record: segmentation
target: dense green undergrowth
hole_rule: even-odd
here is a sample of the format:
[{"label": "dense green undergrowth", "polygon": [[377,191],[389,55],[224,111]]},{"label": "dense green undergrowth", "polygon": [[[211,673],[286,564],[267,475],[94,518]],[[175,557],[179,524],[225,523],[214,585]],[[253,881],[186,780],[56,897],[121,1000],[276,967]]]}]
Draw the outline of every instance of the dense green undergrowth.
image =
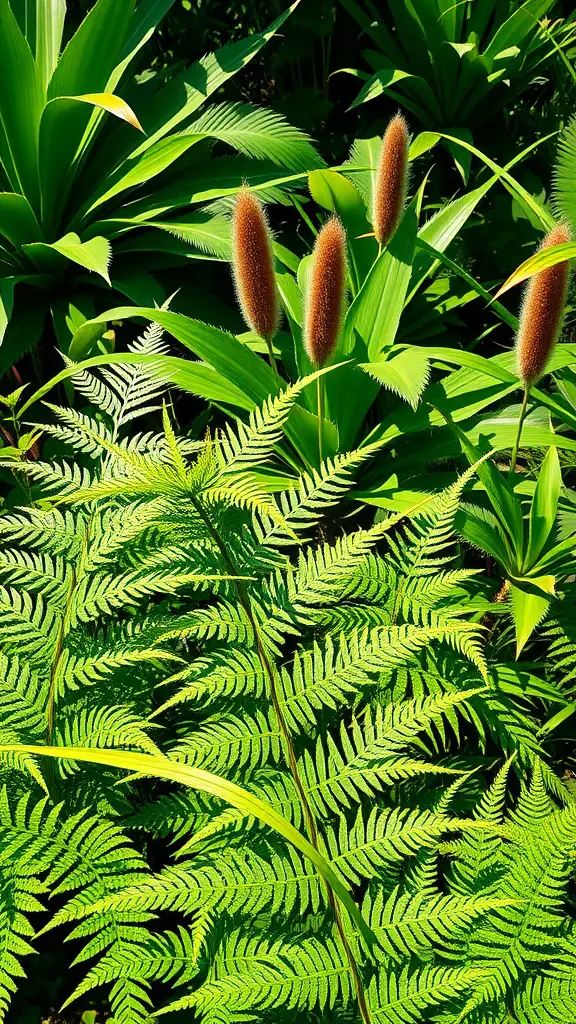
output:
[{"label": "dense green undergrowth", "polygon": [[576,673],[576,358],[570,261],[576,254],[575,21],[562,2],[347,1],[280,5],[111,0],[67,5],[63,0],[0,0],[0,173],[0,430],[0,1019],[17,1024],[150,1024],[159,1017],[210,1024],[576,1024],[574,701]]}]

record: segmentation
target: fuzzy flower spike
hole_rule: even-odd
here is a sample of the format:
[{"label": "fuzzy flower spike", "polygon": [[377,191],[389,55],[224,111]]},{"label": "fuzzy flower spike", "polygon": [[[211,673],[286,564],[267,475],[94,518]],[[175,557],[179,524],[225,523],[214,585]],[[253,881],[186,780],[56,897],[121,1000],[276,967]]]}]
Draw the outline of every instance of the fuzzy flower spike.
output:
[{"label": "fuzzy flower spike", "polygon": [[278,329],[280,317],[280,302],[274,272],[274,262],[271,233],[262,204],[256,196],[247,189],[242,189],[237,195],[233,217],[233,269],[237,295],[243,316],[248,327],[266,341],[273,369],[276,369],[272,346],[272,340]]},{"label": "fuzzy flower spike", "polygon": [[[511,472],[515,471],[523,423],[526,413],[530,389],[544,373],[559,337],[561,330],[570,276],[570,261],[567,260],[538,272],[530,279],[524,295],[516,341],[517,374],[525,391],[519,419],[518,430],[511,461]],[[549,232],[542,243],[539,251],[571,241],[571,234],[567,225],[559,224]]]},{"label": "fuzzy flower spike", "polygon": [[[343,316],[346,281],[346,257],[347,247],[345,230],[338,218],[334,215],[325,224],[317,236],[312,256],[306,298],[304,324],[304,345],[311,363],[317,368],[323,367],[330,359],[337,344]],[[323,378],[319,376],[317,382],[318,444],[320,464],[323,456]]]},{"label": "fuzzy flower spike", "polygon": [[305,309],[304,342],[308,356],[315,367],[323,367],[332,355],[337,343],[342,319],[345,292],[346,270],[346,233],[339,219],[334,215],[325,224],[317,236],[313,252],[309,275]]},{"label": "fuzzy flower spike", "polygon": [[[570,276],[570,261],[566,261],[540,271],[531,278],[526,289],[520,316],[520,322],[516,342],[517,369],[518,375],[524,387],[533,385],[542,376],[559,337]],[[570,229],[564,224],[559,224],[547,235],[540,247],[541,251],[553,246],[571,241]]]},{"label": "fuzzy flower spike", "polygon": [[408,125],[402,114],[398,113],[390,122],[383,137],[373,192],[372,221],[375,236],[380,247],[387,245],[396,231],[404,209],[406,193],[408,166],[409,134]]}]

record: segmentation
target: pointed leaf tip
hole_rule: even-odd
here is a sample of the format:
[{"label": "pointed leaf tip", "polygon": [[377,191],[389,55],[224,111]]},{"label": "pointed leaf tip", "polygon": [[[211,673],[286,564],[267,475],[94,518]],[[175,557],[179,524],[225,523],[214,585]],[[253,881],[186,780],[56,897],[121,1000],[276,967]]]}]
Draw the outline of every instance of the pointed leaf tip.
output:
[{"label": "pointed leaf tip", "polygon": [[127,122],[144,134],[146,134],[135,113],[129,105],[122,99],[114,94],[113,93],[100,93],[79,95],[71,98],[88,103],[101,108],[111,113],[115,116]]}]

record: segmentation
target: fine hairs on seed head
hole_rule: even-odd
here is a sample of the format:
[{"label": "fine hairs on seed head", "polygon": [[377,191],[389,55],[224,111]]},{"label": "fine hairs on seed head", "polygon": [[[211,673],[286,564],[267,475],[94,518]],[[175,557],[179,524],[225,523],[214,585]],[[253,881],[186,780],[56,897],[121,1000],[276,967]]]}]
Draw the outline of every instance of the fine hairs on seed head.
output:
[{"label": "fine hairs on seed head", "polygon": [[248,327],[269,343],[277,332],[280,320],[280,302],[274,272],[274,262],[271,233],[263,206],[258,198],[245,187],[238,193],[235,203],[233,217],[233,255],[232,264],[237,295],[243,316]]},{"label": "fine hairs on seed head", "polygon": [[376,238],[380,246],[385,246],[393,236],[398,226],[405,205],[408,169],[409,132],[408,125],[402,114],[398,113],[391,120],[383,137],[373,192],[372,213],[372,224]]},{"label": "fine hairs on seed head", "polygon": [[[538,272],[530,279],[525,291],[516,342],[517,373],[525,388],[534,384],[543,374],[560,335],[570,275],[570,261],[568,260]],[[571,241],[571,234],[567,224],[559,224],[548,233],[540,247],[540,251],[559,244]]]},{"label": "fine hairs on seed head", "polygon": [[337,343],[343,314],[346,280],[346,234],[342,223],[336,216],[332,216],[324,225],[318,235],[314,247],[308,281],[305,312],[304,333],[304,344],[310,360],[315,367],[322,367],[326,364],[333,352]]}]

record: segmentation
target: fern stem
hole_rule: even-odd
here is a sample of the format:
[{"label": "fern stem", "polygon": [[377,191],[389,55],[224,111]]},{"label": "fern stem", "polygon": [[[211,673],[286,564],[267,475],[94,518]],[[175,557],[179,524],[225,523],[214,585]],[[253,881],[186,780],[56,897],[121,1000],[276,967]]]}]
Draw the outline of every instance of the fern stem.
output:
[{"label": "fern stem", "polygon": [[518,454],[520,445],[522,430],[527,410],[527,406],[530,390],[530,386],[526,383],[524,390],[524,394],[518,422],[517,432],[511,459],[510,470],[510,474],[515,473]]},{"label": "fern stem", "polygon": [[[63,649],[69,622],[69,612],[74,588],[76,584],[76,571],[72,568],[66,597],[65,610],[60,621],[52,660],[47,701],[47,712],[46,744],[50,747],[53,743],[53,738],[55,723],[56,693],[56,685],[58,669]],[[56,764],[51,762],[46,769],[46,784],[55,804],[58,799],[57,785]]]},{"label": "fern stem", "polygon": [[[230,555],[226,546],[201,503],[195,496],[191,496],[192,503],[197,513],[204,523],[220,552],[229,575],[234,578],[233,585],[236,591],[240,604],[246,615],[253,631],[258,658],[268,682],[274,710],[283,739],[287,763],[298,794],[310,842],[318,851],[319,847],[319,836],[316,821],[300,775],[290,732],[281,705],[276,684],[276,675],[261,637],[257,622],[245,583],[238,578],[238,571]],[[347,938],[342,918],[341,911],[331,886],[325,881],[329,906],[334,918],[339,938],[345,954],[353,980],[356,997],[363,1024],[372,1024],[363,984],[355,957]]]},{"label": "fern stem", "polygon": [[324,388],[323,377],[317,377],[317,405],[318,427],[318,439],[319,461],[321,467],[323,460],[323,417],[324,397],[323,386]]}]

